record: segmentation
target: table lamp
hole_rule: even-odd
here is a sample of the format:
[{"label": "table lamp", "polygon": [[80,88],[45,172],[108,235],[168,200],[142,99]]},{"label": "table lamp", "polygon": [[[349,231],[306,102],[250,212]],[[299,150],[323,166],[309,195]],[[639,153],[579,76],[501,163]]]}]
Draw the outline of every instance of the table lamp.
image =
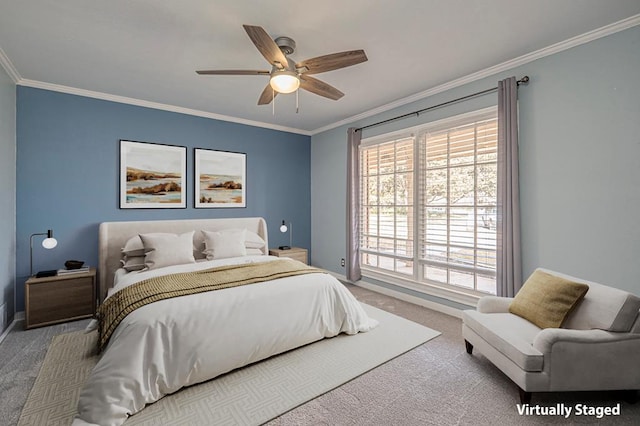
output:
[{"label": "table lamp", "polygon": [[279,247],[280,250],[287,250],[291,249],[292,245],[292,225],[290,221],[289,226],[288,228],[283,219],[281,227],[280,225],[280,231],[283,233],[287,233],[285,232],[289,231],[290,237],[290,245],[288,246],[284,245]]},{"label": "table lamp", "polygon": [[[31,234],[30,239],[30,276],[34,276],[33,271],[33,240],[34,236],[42,236],[46,235],[46,238],[42,242],[42,246],[46,249],[54,249],[57,245],[57,240],[53,236],[53,230],[49,230],[45,233],[37,233]],[[35,274],[36,279],[37,278],[53,276],[57,275],[57,270],[47,270],[43,271],[40,271]]]}]

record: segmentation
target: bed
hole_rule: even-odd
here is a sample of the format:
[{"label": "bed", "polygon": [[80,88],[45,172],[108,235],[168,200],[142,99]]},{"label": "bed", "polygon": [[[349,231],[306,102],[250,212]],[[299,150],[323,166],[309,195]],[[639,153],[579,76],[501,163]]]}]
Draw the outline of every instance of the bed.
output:
[{"label": "bed", "polygon": [[[368,331],[377,325],[377,321],[368,317],[351,293],[335,277],[296,262],[268,256],[268,236],[266,222],[261,218],[211,219],[101,223],[99,230],[99,260],[100,340],[105,337],[109,322],[104,318],[111,307],[146,285],[179,285],[179,292],[193,284],[198,289],[196,294],[176,293],[178,297],[162,298],[133,310],[121,312],[103,346],[101,357],[80,394],[74,425],[119,425],[144,407],[183,387],[209,380],[227,372],[307,344],[342,333],[351,334]],[[211,292],[202,290],[210,280],[218,285],[222,276],[236,276]],[[144,255],[139,258],[138,247],[123,259],[123,248],[133,247],[132,242],[144,245]],[[171,291],[139,291],[147,300]],[[145,267],[130,268],[133,258],[145,260]],[[255,279],[247,271],[270,270]],[[186,253],[188,239],[192,249],[193,261]],[[272,271],[282,269],[296,273],[276,274]],[[170,245],[172,251],[168,257],[165,252]]]}]

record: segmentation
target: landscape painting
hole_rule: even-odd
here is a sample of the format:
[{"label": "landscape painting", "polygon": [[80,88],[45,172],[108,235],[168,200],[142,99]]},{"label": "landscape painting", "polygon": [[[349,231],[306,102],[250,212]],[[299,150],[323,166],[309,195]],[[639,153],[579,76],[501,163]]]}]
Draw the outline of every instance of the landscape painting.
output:
[{"label": "landscape painting", "polygon": [[196,208],[219,208],[246,207],[246,154],[231,152],[200,149],[196,148],[194,153],[195,173],[195,194],[194,199]]},{"label": "landscape painting", "polygon": [[186,147],[120,140],[120,208],[186,208]]}]

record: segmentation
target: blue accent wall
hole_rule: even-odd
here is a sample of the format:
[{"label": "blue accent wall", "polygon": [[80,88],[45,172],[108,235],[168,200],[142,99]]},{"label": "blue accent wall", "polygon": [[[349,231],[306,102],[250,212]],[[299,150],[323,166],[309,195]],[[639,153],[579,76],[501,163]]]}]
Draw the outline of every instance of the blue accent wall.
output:
[{"label": "blue accent wall", "polygon": [[[29,274],[29,236],[52,228],[59,245],[53,250],[42,249],[39,238],[34,244],[34,271],[61,268],[66,259],[80,259],[95,267],[98,260],[98,227],[101,222],[118,221],[263,216],[268,223],[270,247],[289,243],[289,235],[280,233],[278,229],[283,218],[295,226],[294,245],[310,248],[310,137],[297,134],[84,97],[25,87],[17,87],[17,115],[16,264],[17,312],[24,309],[24,282]],[[119,139],[187,146],[187,209],[119,209]],[[193,188],[193,147],[247,153],[247,208],[194,209]]]}]

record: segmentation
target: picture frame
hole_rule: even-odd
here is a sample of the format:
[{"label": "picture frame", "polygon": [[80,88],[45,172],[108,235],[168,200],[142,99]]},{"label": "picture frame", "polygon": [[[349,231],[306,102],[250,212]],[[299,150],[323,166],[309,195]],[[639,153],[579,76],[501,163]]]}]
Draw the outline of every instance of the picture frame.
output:
[{"label": "picture frame", "polygon": [[194,208],[246,208],[246,153],[194,148]]},{"label": "picture frame", "polygon": [[120,140],[120,209],[156,208],[186,208],[187,160],[187,147],[181,146],[125,140]]}]

